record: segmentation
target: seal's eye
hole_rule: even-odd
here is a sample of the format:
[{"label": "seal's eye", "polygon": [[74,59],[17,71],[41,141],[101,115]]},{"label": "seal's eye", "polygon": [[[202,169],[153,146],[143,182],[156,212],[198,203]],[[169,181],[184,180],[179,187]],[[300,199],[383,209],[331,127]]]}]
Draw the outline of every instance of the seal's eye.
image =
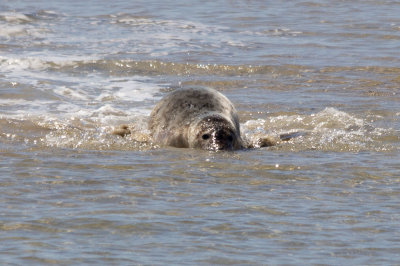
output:
[{"label": "seal's eye", "polygon": [[209,134],[205,134],[201,137],[205,140],[209,139],[210,135]]},{"label": "seal's eye", "polygon": [[229,142],[232,142],[233,140],[233,136],[231,135],[229,135],[228,138],[227,138]]}]

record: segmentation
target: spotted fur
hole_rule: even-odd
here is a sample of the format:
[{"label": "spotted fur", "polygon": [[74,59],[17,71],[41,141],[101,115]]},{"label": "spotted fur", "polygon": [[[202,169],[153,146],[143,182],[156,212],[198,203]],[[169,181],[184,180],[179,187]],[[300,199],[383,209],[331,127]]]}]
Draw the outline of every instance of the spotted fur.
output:
[{"label": "spotted fur", "polygon": [[202,87],[190,87],[176,90],[164,97],[156,106],[150,115],[149,130],[154,141],[166,145],[181,148],[200,148],[212,150],[224,150],[237,149],[242,147],[242,141],[240,135],[240,127],[238,115],[233,105],[225,96],[213,89]]}]

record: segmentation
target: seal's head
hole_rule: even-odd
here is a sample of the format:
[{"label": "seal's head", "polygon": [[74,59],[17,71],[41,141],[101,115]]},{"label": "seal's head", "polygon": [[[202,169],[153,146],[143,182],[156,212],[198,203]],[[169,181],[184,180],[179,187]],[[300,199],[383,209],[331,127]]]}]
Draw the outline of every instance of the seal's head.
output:
[{"label": "seal's head", "polygon": [[201,119],[195,126],[191,131],[192,139],[191,143],[193,148],[200,148],[208,150],[231,150],[236,149],[241,147],[240,134],[235,128],[235,127],[229,119],[221,115],[210,115]]}]

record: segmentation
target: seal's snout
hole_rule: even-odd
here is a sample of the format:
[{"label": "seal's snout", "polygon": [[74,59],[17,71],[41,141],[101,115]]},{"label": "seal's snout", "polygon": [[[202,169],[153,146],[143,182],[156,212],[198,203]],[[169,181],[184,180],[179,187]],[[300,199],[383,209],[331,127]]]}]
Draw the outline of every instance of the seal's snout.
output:
[{"label": "seal's snout", "polygon": [[220,150],[233,150],[235,147],[235,138],[234,133],[227,129],[225,128],[221,128],[223,129],[212,130],[208,130],[202,133],[200,138],[199,139],[200,146],[204,149],[217,151]]},{"label": "seal's snout", "polygon": [[217,150],[233,150],[234,148],[233,140],[234,140],[233,134],[230,132],[226,132],[226,130],[220,130],[215,132],[215,137],[214,144]]}]

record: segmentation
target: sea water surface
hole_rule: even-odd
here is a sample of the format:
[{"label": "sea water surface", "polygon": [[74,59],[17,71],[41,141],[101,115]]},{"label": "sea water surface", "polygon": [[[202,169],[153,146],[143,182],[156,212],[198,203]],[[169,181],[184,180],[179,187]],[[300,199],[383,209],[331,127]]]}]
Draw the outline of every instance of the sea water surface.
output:
[{"label": "sea water surface", "polygon": [[[77,2],[41,0],[23,1],[3,0],[0,4],[0,259],[1,265],[394,265],[400,263],[400,3],[396,1],[255,1],[160,1],[94,0]],[[166,147],[148,141],[147,118],[158,100],[172,90],[193,85],[209,86],[225,94],[238,109],[243,138],[255,143],[256,148],[227,152],[214,152]],[[258,138],[302,131],[301,136],[271,147],[257,148]],[[134,134],[123,138],[111,134],[112,130],[126,123],[135,129]]]}]

